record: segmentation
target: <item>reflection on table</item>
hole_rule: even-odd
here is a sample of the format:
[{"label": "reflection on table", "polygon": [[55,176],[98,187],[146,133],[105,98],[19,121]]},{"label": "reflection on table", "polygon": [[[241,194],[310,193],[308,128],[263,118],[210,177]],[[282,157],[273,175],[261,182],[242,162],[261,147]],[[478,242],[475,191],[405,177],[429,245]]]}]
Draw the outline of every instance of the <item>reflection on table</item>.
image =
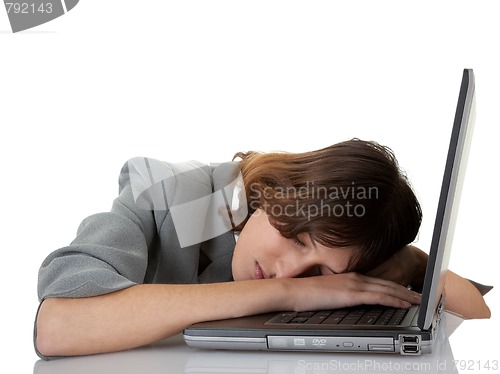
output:
[{"label": "reflection on table", "polygon": [[350,373],[441,373],[457,373],[451,348],[448,338],[463,320],[450,314],[446,314],[432,353],[419,356],[402,356],[398,354],[382,354],[292,352],[250,351],[216,351],[191,349],[185,345],[180,334],[153,345],[123,352],[81,357],[66,358],[49,361],[38,360],[33,369],[35,374],[82,373],[102,374],[116,373],[129,374],[184,373],[247,373],[294,374],[343,372]]}]

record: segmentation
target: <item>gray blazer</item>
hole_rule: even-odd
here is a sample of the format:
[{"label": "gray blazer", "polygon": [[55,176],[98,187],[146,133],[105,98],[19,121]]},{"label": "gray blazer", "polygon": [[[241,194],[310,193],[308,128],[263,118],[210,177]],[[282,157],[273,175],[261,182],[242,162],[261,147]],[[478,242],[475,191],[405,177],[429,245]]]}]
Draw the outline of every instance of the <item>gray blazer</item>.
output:
[{"label": "gray blazer", "polygon": [[[193,162],[173,164],[147,158],[133,158],[123,166],[119,179],[119,196],[114,200],[111,211],[90,216],[81,223],[75,239],[70,245],[54,251],[43,262],[39,271],[38,286],[39,301],[49,297],[89,297],[108,293],[143,283],[200,283],[232,281],[231,264],[235,241],[233,232],[212,227],[209,217],[218,216],[225,228],[229,226],[225,217],[233,199],[234,182],[240,174],[238,162],[209,165]],[[223,203],[222,207],[213,204],[214,199]],[[219,199],[210,198],[218,195]]]}]

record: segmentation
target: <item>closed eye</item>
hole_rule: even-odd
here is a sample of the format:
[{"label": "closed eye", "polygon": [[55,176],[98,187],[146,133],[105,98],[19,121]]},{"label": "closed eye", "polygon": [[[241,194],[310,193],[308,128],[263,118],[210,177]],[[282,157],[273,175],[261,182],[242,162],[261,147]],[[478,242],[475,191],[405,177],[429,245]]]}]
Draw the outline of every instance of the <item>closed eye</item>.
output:
[{"label": "closed eye", "polygon": [[306,246],[306,244],[300,240],[299,241],[298,237],[294,237],[296,238],[293,238],[294,243],[299,246],[304,247]]}]

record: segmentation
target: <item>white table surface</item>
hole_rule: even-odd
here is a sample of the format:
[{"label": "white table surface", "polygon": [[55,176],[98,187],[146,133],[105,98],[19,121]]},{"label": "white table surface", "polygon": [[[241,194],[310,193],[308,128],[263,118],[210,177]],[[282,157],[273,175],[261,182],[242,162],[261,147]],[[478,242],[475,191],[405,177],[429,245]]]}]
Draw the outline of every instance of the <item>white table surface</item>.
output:
[{"label": "white table surface", "polygon": [[[471,344],[469,337],[474,331],[479,338],[487,332],[490,321],[463,321],[459,318],[447,313],[433,353],[419,356],[402,356],[398,354],[322,353],[269,352],[200,350],[187,347],[184,343],[180,334],[150,346],[123,352],[83,357],[66,358],[50,361],[38,360],[34,366],[34,373],[38,374],[119,373],[149,374],[158,373],[255,373],[292,374],[345,372],[350,373],[418,373],[427,372],[436,373],[481,372],[500,372],[500,368],[496,367],[498,356],[495,349],[482,351],[487,357],[480,355],[470,347],[479,347],[475,344]],[[459,347],[460,356],[454,355],[454,345]]]}]

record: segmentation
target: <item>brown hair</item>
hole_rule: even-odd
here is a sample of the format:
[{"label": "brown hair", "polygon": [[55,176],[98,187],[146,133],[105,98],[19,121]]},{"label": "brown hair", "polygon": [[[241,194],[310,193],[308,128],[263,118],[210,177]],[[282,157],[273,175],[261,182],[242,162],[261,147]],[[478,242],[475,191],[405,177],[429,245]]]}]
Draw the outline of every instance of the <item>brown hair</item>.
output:
[{"label": "brown hair", "polygon": [[295,238],[299,233],[306,232],[317,242],[328,247],[350,247],[356,248],[347,270],[365,272],[382,263],[398,250],[415,240],[422,218],[421,207],[406,177],[400,169],[392,150],[375,142],[353,139],[318,150],[302,153],[260,153],[256,152],[238,153],[234,156],[241,158],[241,170],[244,180],[250,214],[261,207],[269,216],[271,224],[286,238]]}]

